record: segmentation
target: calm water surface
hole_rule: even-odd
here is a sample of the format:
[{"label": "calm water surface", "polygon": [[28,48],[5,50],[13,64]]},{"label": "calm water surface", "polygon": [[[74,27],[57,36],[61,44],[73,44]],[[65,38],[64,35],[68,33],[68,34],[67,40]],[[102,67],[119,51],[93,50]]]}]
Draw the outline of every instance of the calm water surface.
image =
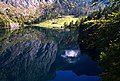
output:
[{"label": "calm water surface", "polygon": [[[19,40],[28,38],[32,37],[30,40],[19,41],[11,44],[5,48],[1,55],[0,56],[0,81],[100,81],[101,78],[98,76],[102,71],[101,67],[98,64],[98,63],[93,60],[92,60],[90,56],[88,56],[89,54],[80,51],[79,44],[78,46],[77,40],[73,40],[71,39],[75,36],[72,37],[73,33],[68,34],[68,32],[61,33],[56,32],[57,31],[54,32],[50,30],[50,31],[45,32],[45,34],[48,33],[46,36],[41,36],[39,41],[38,39],[34,33],[27,34],[23,34],[23,36],[17,36],[16,35],[17,41],[19,37]],[[16,41],[15,37],[14,35],[14,39],[11,41]],[[58,37],[57,33],[60,35]],[[51,36],[51,32],[53,36]],[[33,38],[34,36],[34,39],[31,39]],[[44,31],[46,30],[41,30]]]}]

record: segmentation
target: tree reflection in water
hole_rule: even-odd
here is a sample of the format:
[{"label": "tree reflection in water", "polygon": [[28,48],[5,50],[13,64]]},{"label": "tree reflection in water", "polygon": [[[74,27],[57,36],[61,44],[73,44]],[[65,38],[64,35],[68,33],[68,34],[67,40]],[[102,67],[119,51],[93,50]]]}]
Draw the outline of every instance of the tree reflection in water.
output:
[{"label": "tree reflection in water", "polygon": [[[74,81],[76,81],[76,78],[82,79],[82,78],[78,76],[84,75],[88,75],[88,79],[91,76],[94,80],[94,77],[98,75],[102,70],[100,66],[94,61],[88,55],[80,53],[79,46],[77,43],[77,38],[74,40],[67,40],[72,38],[74,34],[70,34],[70,36],[69,36],[65,34],[70,32],[64,32],[60,33],[56,31],[48,30],[49,29],[45,30],[38,29],[36,31],[38,30],[43,32],[45,31],[46,37],[44,37],[41,33],[41,37],[37,36],[36,33],[34,33],[30,32],[26,33],[21,36],[22,34],[17,35],[11,40],[16,41],[16,39],[13,39],[15,38],[19,39],[20,40],[24,39],[24,41],[15,42],[10,44],[10,46],[5,47],[5,48],[0,56],[0,81],[46,81],[50,80],[59,81],[55,79],[59,76],[59,73],[62,75],[72,75],[74,76],[64,77],[67,78],[62,80],[62,81],[66,81],[66,79],[72,78],[71,80]],[[25,38],[26,35],[30,37],[29,40]],[[65,71],[60,72],[58,72],[62,70],[64,70]],[[61,77],[57,78],[61,80]],[[50,37],[52,36],[50,35],[56,35],[54,36]],[[67,73],[66,70],[69,70]],[[57,36],[60,35],[61,37]],[[31,38],[35,37],[34,38],[34,39]],[[55,40],[52,39],[57,39]],[[75,80],[72,80],[73,79],[75,79]]]}]

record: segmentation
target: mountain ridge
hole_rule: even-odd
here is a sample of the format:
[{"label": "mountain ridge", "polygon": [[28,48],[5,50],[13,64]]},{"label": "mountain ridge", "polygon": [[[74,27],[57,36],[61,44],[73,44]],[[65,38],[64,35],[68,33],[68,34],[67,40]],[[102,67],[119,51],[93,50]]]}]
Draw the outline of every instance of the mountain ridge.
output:
[{"label": "mountain ridge", "polygon": [[41,2],[50,4],[54,1],[52,0],[2,0],[2,2],[6,3],[6,4],[18,7],[26,7],[24,8],[32,7],[35,6],[33,7],[39,6],[39,2]]}]

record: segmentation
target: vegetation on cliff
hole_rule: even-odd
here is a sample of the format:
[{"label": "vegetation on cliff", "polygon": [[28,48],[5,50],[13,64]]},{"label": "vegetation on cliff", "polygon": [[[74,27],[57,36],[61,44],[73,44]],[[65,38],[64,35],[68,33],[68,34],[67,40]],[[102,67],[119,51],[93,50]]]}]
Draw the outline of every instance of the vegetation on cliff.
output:
[{"label": "vegetation on cliff", "polygon": [[112,6],[106,7],[102,10],[97,11],[87,17],[86,19],[82,20],[82,21],[79,28],[79,41],[81,48],[81,49],[86,50],[97,50],[100,54],[100,61],[102,65],[105,69],[105,72],[103,72],[102,77],[103,77],[103,81],[120,81],[119,75],[120,76],[119,72],[120,64],[120,51],[119,53],[120,47],[120,11],[119,7],[120,3],[119,1],[115,3]]},{"label": "vegetation on cliff", "polygon": [[[32,5],[29,7],[25,7],[21,5],[23,4],[15,5],[18,4],[16,1],[10,2],[9,0],[5,2],[4,1],[0,1],[0,21],[1,23],[4,22],[2,23],[4,24],[0,24],[0,28],[1,32],[3,28],[6,29],[6,27],[9,29],[11,30],[9,31],[17,29],[20,27],[24,26],[24,25],[26,22],[29,23],[33,21],[39,17],[40,16],[44,14],[44,10],[46,10],[49,6],[49,10],[52,6],[50,7],[51,4],[43,3],[42,2],[35,6],[34,4],[32,7]],[[29,4],[33,4],[35,3],[31,3]],[[10,25],[7,25],[8,24]]]}]

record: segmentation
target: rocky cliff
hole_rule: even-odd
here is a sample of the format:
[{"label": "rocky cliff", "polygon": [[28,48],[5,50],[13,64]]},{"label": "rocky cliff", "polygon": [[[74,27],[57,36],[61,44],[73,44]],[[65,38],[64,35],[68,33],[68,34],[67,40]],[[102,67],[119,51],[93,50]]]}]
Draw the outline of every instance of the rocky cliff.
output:
[{"label": "rocky cliff", "polygon": [[6,3],[6,4],[18,7],[32,7],[35,6],[33,7],[39,6],[39,4],[40,2],[47,3],[49,4],[53,2],[53,0],[2,0],[2,2]]},{"label": "rocky cliff", "polygon": [[53,2],[53,0],[1,0],[0,3],[0,29],[5,28],[12,30],[14,30],[20,26],[25,22],[30,22],[34,20],[40,16],[44,14],[46,7],[50,6]]}]

